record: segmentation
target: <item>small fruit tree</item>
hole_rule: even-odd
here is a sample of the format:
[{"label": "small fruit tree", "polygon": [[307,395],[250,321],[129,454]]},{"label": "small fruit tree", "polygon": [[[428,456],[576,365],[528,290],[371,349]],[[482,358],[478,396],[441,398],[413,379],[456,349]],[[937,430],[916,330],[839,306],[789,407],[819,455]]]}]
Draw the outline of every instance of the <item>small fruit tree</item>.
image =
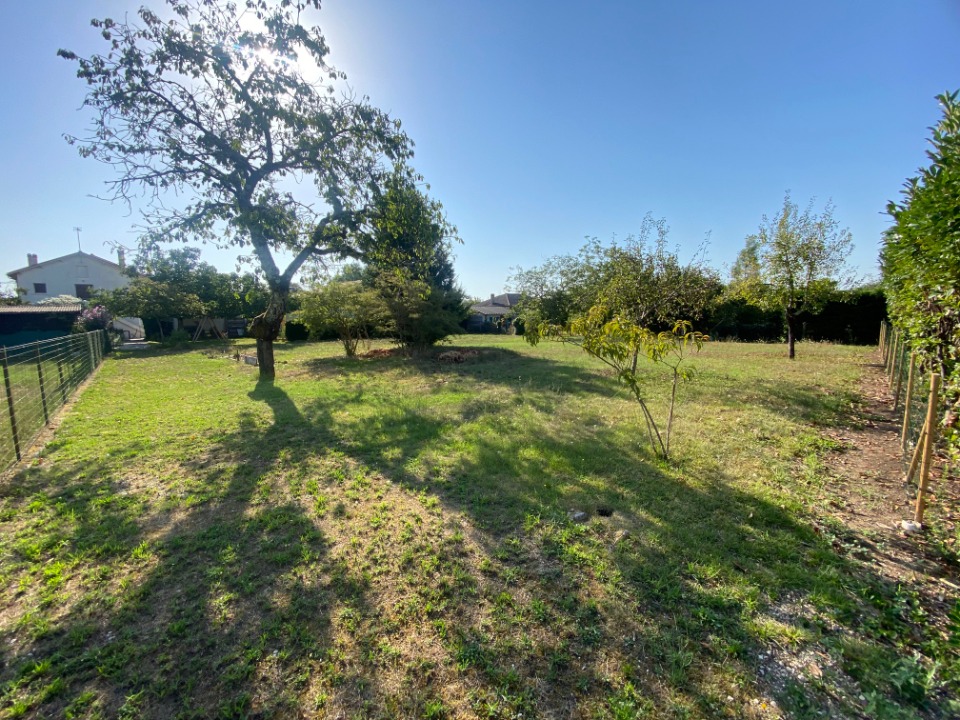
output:
[{"label": "small fruit tree", "polygon": [[[677,321],[670,331],[654,332],[618,315],[611,317],[606,304],[599,303],[566,325],[541,324],[525,333],[526,339],[534,346],[544,339],[575,345],[606,364],[616,372],[618,380],[629,388],[641,408],[651,446],[654,452],[665,459],[669,456],[677,388],[680,381],[691,377],[692,368],[682,365],[692,352],[697,354],[709,339],[707,335],[693,330],[689,321]],[[662,434],[644,398],[634,359],[641,355],[655,363],[663,364],[671,369],[671,392],[666,429]]]}]

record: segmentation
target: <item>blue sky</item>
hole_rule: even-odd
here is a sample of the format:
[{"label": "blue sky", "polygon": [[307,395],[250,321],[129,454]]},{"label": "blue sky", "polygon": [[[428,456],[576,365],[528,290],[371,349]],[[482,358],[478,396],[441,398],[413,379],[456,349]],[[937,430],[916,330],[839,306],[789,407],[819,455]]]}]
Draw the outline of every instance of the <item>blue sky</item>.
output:
[{"label": "blue sky", "polygon": [[[532,267],[551,255],[576,251],[586,236],[623,237],[638,230],[644,214],[667,218],[671,242],[689,257],[709,233],[710,263],[724,270],[765,215],[776,213],[788,188],[798,203],[833,198],[838,220],[852,231],[856,248],[852,260],[862,276],[874,275],[887,201],[898,197],[903,181],[924,163],[928,128],[940,118],[934,95],[960,86],[960,3],[950,0],[797,3],[717,1],[545,2],[538,0],[326,0],[315,18],[331,44],[331,62],[348,75],[350,86],[399,119],[416,143],[415,163],[465,241],[455,249],[457,273],[470,296],[502,291],[512,266]],[[60,138],[63,133],[81,134],[88,118],[79,108],[85,91],[70,64],[54,56],[59,46],[86,53],[101,47],[88,19],[131,12],[141,3],[118,0],[37,0],[8,7],[0,33],[0,57],[3,63],[0,146],[6,172],[0,174],[0,268],[5,272],[25,265],[27,251],[46,259],[76,250],[76,225],[85,251],[107,256],[106,242],[136,243],[126,208],[91,198],[111,176],[107,168],[82,158]],[[205,250],[204,258],[225,270],[234,269],[234,253]]]}]

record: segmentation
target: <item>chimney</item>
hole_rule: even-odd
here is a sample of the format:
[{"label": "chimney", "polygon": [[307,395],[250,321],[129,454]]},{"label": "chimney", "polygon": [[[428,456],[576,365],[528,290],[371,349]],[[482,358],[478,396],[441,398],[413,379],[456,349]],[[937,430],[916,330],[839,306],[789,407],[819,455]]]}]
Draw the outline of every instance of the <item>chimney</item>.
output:
[{"label": "chimney", "polygon": [[492,304],[495,298],[495,294],[491,293],[490,296],[490,300],[491,304]]},{"label": "chimney", "polygon": [[38,264],[38,258],[36,254],[27,253],[28,266],[32,267]]},{"label": "chimney", "polygon": [[121,270],[125,268],[125,252],[123,248],[117,248],[117,252],[118,262]]}]

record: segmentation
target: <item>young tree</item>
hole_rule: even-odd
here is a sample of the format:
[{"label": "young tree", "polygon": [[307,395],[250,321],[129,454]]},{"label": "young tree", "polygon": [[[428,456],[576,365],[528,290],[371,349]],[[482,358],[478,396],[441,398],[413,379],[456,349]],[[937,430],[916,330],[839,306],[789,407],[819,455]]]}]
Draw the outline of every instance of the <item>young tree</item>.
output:
[{"label": "young tree", "polygon": [[[616,372],[618,380],[628,387],[641,408],[653,451],[665,459],[669,457],[677,388],[680,381],[690,377],[691,370],[683,365],[690,351],[698,353],[709,337],[693,330],[689,322],[679,320],[668,330],[658,332],[639,326],[627,318],[611,313],[610,308],[601,302],[566,325],[543,323],[525,333],[524,337],[531,345],[537,345],[542,338],[577,346],[592,356],[602,361]],[[644,400],[640,377],[636,370],[636,357],[641,354],[654,363],[665,365],[671,370],[671,391],[666,429],[663,434]]]},{"label": "young tree", "polygon": [[[93,20],[109,47],[105,54],[82,58],[64,49],[57,54],[80,65],[77,74],[89,87],[84,105],[94,111],[92,134],[86,138],[67,137],[81,152],[117,169],[110,199],[130,200],[145,195],[145,218],[156,236],[165,240],[198,239],[235,245],[253,254],[270,291],[270,303],[252,325],[262,378],[274,377],[273,343],[281,329],[293,276],[307,260],[330,255],[360,256],[355,231],[363,225],[390,167],[412,156],[409,140],[396,122],[361,98],[337,94],[337,83],[345,77],[326,63],[328,48],[319,28],[300,24],[301,13],[320,6],[319,0],[248,0],[238,5],[214,0],[167,0],[169,20],[145,7],[138,12],[138,21]],[[312,179],[322,202],[317,206],[300,201],[283,182],[293,177]],[[293,254],[293,260],[281,271],[273,255],[280,249]],[[172,196],[189,198],[183,206],[172,207],[162,201]]]},{"label": "young tree", "polygon": [[849,285],[851,281],[846,263],[853,246],[850,230],[840,228],[833,216],[834,206],[829,201],[821,214],[814,213],[812,202],[801,212],[787,193],[781,210],[774,218],[764,215],[757,234],[748,236],[733,268],[731,288],[733,293],[763,307],[775,308],[783,312],[786,327],[789,359],[795,358],[795,348],[797,317],[803,311],[816,313],[833,296],[840,285]]},{"label": "young tree", "polygon": [[365,287],[358,281],[339,282],[334,280],[299,294],[301,302],[300,317],[312,333],[319,334],[329,329],[337,334],[348,357],[355,357],[358,346],[361,342],[369,339],[374,332],[385,324],[389,315],[384,301],[376,291]]}]

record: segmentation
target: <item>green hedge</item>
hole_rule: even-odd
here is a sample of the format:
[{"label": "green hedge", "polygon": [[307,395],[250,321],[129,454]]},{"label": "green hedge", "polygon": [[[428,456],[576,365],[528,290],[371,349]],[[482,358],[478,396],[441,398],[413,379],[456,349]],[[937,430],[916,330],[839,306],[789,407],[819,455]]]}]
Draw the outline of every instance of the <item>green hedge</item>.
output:
[{"label": "green hedge", "polygon": [[[885,295],[880,288],[870,287],[840,292],[837,299],[828,303],[820,313],[802,313],[798,316],[799,324],[798,339],[866,345],[876,344],[879,339],[880,324],[887,316]],[[775,310],[764,310],[739,298],[733,299],[728,298],[721,301],[713,309],[706,320],[707,333],[717,339],[737,339],[743,341],[779,342],[785,338],[785,325],[782,313]]]},{"label": "green hedge", "polygon": [[884,286],[887,293],[893,322],[908,338],[913,349],[919,353],[925,366],[941,373],[943,380],[945,411],[941,427],[956,459],[960,459],[960,311],[960,104],[957,92],[938,96],[944,116],[933,130],[928,153],[931,164],[905,183],[902,203],[891,202],[887,207],[896,224],[885,234],[881,256]]}]

